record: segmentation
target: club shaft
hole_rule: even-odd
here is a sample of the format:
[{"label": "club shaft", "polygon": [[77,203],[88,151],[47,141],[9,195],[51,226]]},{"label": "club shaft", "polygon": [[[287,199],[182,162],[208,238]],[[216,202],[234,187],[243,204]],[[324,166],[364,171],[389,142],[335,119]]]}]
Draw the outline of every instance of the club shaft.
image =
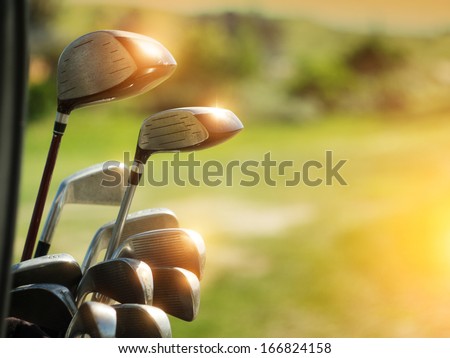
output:
[{"label": "club shaft", "polygon": [[110,259],[112,256],[115,250],[118,246],[120,242],[120,238],[122,235],[123,229],[132,201],[137,185],[129,184],[124,195],[120,209],[113,230],[108,246],[105,256],[105,260]]},{"label": "club shaft", "polygon": [[51,208],[46,221],[43,228],[40,239],[38,243],[34,257],[38,257],[47,255],[50,248],[51,243],[54,231],[58,222],[60,217],[64,199],[66,193],[65,188],[60,187],[51,206]]},{"label": "club shaft", "polygon": [[21,259],[21,261],[31,259],[34,248],[42,216],[44,209],[47,196],[58,153],[60,144],[63,134],[54,132],[53,135],[45,166],[33,212]]}]

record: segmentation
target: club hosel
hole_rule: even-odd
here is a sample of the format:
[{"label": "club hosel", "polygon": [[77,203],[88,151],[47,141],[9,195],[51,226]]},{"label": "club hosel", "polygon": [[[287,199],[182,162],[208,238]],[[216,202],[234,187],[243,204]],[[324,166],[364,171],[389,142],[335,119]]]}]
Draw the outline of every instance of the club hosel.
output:
[{"label": "club hosel", "polygon": [[128,181],[130,185],[132,185],[137,186],[139,183],[143,173],[144,168],[144,164],[139,161],[135,160],[132,165],[130,169],[129,179]]},{"label": "club hosel", "polygon": [[69,114],[65,114],[58,111],[57,110],[54,126],[53,133],[56,135],[63,135],[67,126]]}]

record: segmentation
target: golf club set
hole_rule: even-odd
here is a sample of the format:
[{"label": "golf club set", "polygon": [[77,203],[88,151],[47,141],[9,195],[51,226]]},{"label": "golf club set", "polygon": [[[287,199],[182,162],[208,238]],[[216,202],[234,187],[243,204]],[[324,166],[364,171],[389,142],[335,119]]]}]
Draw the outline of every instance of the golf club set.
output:
[{"label": "golf club set", "polygon": [[[152,115],[144,120],[139,131],[134,161],[129,168],[118,162],[103,162],[75,173],[61,182],[54,199],[37,245],[36,241],[61,140],[66,128],[71,111],[77,108],[138,95],[155,87],[171,76],[177,65],[172,55],[163,45],[149,37],[125,31],[101,30],[81,36],[66,47],[60,56],[57,72],[57,110],[52,139],[33,212],[21,260],[12,267],[12,286],[9,315],[12,321],[19,320],[38,328],[48,337],[138,338],[151,337],[173,337],[168,315],[186,321],[193,321],[198,314],[200,299],[200,286],[205,264],[205,244],[200,234],[192,230],[180,228],[176,215],[169,209],[155,208],[129,213],[135,191],[141,180],[145,165],[151,155],[160,152],[194,151],[216,145],[232,137],[244,127],[235,114],[228,110],[209,107],[185,107],[166,110]],[[93,237],[81,266],[69,253],[49,254],[54,232],[64,205],[69,203],[119,206],[117,218],[99,228]],[[121,182],[110,185],[111,178],[119,178]]]}]

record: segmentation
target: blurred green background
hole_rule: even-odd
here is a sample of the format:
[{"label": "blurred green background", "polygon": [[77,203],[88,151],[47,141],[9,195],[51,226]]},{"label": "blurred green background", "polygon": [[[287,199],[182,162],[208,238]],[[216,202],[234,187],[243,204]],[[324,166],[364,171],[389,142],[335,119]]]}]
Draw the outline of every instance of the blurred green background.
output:
[{"label": "blurred green background", "polygon": [[[55,72],[58,56],[66,45],[84,33],[101,29],[118,29],[137,32],[156,38],[170,50],[179,64],[174,76],[149,93],[136,98],[74,111],[61,147],[46,210],[61,180],[76,171],[104,160],[124,160],[124,152],[133,153],[141,121],[156,111],[182,106],[221,106],[233,110],[242,120],[246,129],[224,145],[195,154],[200,161],[262,160],[269,151],[273,160],[292,160],[299,170],[308,159],[324,163],[326,151],[332,151],[335,161],[347,160],[340,173],[349,185],[287,186],[274,168],[275,187],[262,183],[253,187],[238,185],[244,175],[234,171],[233,186],[192,186],[138,187],[131,212],[151,207],[167,207],[176,212],[182,226],[198,230],[204,237],[208,251],[200,314],[192,324],[172,319],[174,337],[448,337],[450,333],[450,90],[450,5],[444,1],[391,2],[319,1],[264,1],[164,3],[159,1],[63,1],[31,0],[32,14],[29,111],[24,150],[18,231],[15,249],[15,262],[20,257],[51,136],[56,100]],[[116,217],[117,208],[68,205],[64,208],[51,252],[68,252],[81,261],[96,228]],[[172,159],[170,154],[154,157],[155,162]]]}]

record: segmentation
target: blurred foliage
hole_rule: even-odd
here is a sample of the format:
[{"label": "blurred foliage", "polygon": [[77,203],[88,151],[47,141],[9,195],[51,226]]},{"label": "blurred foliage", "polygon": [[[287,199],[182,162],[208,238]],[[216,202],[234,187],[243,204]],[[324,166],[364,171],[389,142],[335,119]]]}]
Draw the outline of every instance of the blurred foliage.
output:
[{"label": "blurred foliage", "polygon": [[201,15],[183,15],[123,6],[119,8],[84,5],[58,11],[63,6],[53,1],[32,0],[34,28],[32,55],[45,60],[53,71],[39,81],[30,83],[30,119],[42,117],[52,104],[47,98],[54,98],[55,74],[59,53],[72,40],[84,33],[104,28],[113,28],[144,33],[157,39],[168,47],[178,61],[178,68],[172,78],[152,92],[151,96],[142,96],[129,102],[138,110],[148,113],[173,107],[197,105],[220,105],[229,106],[243,114],[265,120],[273,118],[284,121],[302,121],[314,119],[333,112],[363,113],[432,110],[448,106],[449,64],[448,34],[438,35],[429,38],[389,36],[382,33],[350,33],[329,28],[302,20],[288,20],[276,19],[256,13],[232,13]]},{"label": "blurred foliage", "polygon": [[52,77],[40,83],[30,84],[29,88],[28,99],[29,112],[28,117],[30,121],[42,118],[52,111],[54,111],[56,107],[56,89],[55,87],[56,79]]},{"label": "blurred foliage", "polygon": [[228,13],[221,15],[205,15],[193,18],[188,23],[188,28],[179,40],[178,57],[178,69],[170,80],[170,85],[164,86],[158,89],[159,94],[153,102],[143,101],[140,106],[144,111],[153,110],[158,110],[190,104],[203,105],[214,105],[217,99],[226,97],[228,93],[238,92],[241,84],[255,78],[260,78],[268,58],[276,48],[280,31],[276,24],[258,15],[249,15],[245,16],[234,13]]},{"label": "blurred foliage", "polygon": [[48,29],[48,27],[52,21],[58,13],[60,9],[58,1],[52,0],[30,0],[29,2],[30,20],[31,34],[35,36],[35,31],[41,29]]},{"label": "blurred foliage", "polygon": [[[328,56],[318,56],[314,53],[308,56],[300,56],[293,75],[287,82],[286,88],[290,96],[297,97],[304,101],[315,103],[318,111],[352,110],[357,105],[364,111],[375,111],[398,110],[404,109],[404,102],[403,89],[401,85],[394,88],[389,85],[390,78],[395,78],[396,70],[406,65],[406,50],[391,45],[388,39],[377,34],[366,36],[342,52],[332,54]],[[360,97],[364,94],[365,99]]]},{"label": "blurred foliage", "polygon": [[348,53],[345,59],[347,66],[355,72],[368,75],[377,75],[385,73],[404,64],[405,58],[405,54],[398,48],[392,48],[380,35],[372,35],[362,39],[364,40]]},{"label": "blurred foliage", "polygon": [[331,110],[337,106],[340,97],[347,94],[351,91],[351,87],[356,79],[354,73],[348,69],[340,59],[327,58],[315,60],[316,59],[306,59],[300,58],[299,62],[296,67],[295,74],[288,80],[287,89],[289,95],[312,101],[317,102],[325,110]]}]

